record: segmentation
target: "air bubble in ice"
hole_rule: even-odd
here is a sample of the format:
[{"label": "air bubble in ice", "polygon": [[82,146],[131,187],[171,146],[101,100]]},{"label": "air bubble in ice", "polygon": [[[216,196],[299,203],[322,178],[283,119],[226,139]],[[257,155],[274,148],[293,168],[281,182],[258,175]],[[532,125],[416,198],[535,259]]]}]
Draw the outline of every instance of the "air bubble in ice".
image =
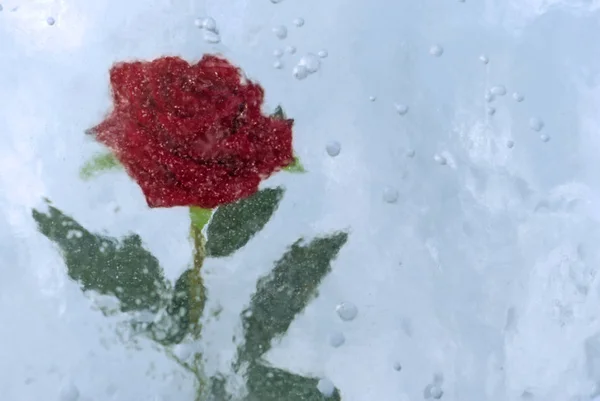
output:
[{"label": "air bubble in ice", "polygon": [[279,49],[275,49],[273,52],[273,55],[276,57],[282,57],[283,55],[283,50]]},{"label": "air bubble in ice", "polygon": [[310,53],[308,53],[300,59],[299,64],[299,65],[304,66],[305,66],[308,72],[312,74],[319,70],[320,66],[320,60],[318,56],[314,54]]},{"label": "air bubble in ice", "polygon": [[183,343],[179,343],[181,344],[177,344],[174,348],[173,351],[176,357],[182,361],[185,361],[189,359],[192,353],[192,348],[189,344]]},{"label": "air bubble in ice", "polygon": [[443,391],[439,385],[435,384],[430,384],[425,387],[424,392],[424,398],[429,399],[433,398],[434,399],[440,399],[443,395]]},{"label": "air bubble in ice", "polygon": [[276,69],[281,69],[283,68],[283,64],[280,60],[276,60],[275,62],[274,60],[273,67]]},{"label": "air bubble in ice", "polygon": [[286,52],[289,54],[295,54],[297,49],[296,48],[295,46],[291,46],[291,45],[286,47]]},{"label": "air bubble in ice", "polygon": [[530,128],[535,131],[538,132],[542,130],[544,126],[544,122],[539,118],[535,117],[531,117],[533,118],[530,118],[529,123]]},{"label": "air bubble in ice", "polygon": [[350,302],[342,302],[336,307],[336,311],[341,320],[346,321],[351,321],[355,319],[358,313],[357,306]]},{"label": "air bubble in ice", "polygon": [[337,348],[341,346],[345,343],[345,337],[343,333],[339,332],[336,332],[331,335],[329,339],[329,343],[332,347]]},{"label": "air bubble in ice", "polygon": [[324,49],[318,52],[318,56],[322,58],[326,58],[328,55],[328,51]]},{"label": "air bubble in ice", "polygon": [[492,87],[490,91],[492,94],[500,96],[504,96],[506,93],[507,92],[505,86],[501,85],[497,85],[493,87]]},{"label": "air bubble in ice", "polygon": [[496,109],[495,108],[490,106],[491,107],[488,107],[486,111],[488,115],[492,116],[496,113]]},{"label": "air bubble in ice", "polygon": [[68,384],[63,385],[61,389],[60,388],[59,399],[61,401],[76,401],[80,398],[80,393],[77,387],[71,383],[66,383]]},{"label": "air bubble in ice", "polygon": [[216,21],[211,17],[207,17],[202,20],[202,25],[200,26],[206,30],[213,32],[218,33]]},{"label": "air bubble in ice", "polygon": [[415,150],[411,149],[407,151],[406,154],[407,157],[412,158],[414,157],[416,153]]},{"label": "air bubble in ice", "polygon": [[326,146],[326,152],[327,152],[329,156],[333,157],[338,156],[341,150],[341,145],[340,143],[336,141],[331,141],[333,142],[329,142]]},{"label": "air bubble in ice", "polygon": [[541,134],[543,135],[540,135],[540,139],[544,142],[548,142],[550,139],[551,138],[547,135],[545,134]]},{"label": "air bubble in ice", "polygon": [[293,24],[298,27],[302,27],[305,23],[305,20],[303,18],[299,17],[293,20]]},{"label": "air bubble in ice", "polygon": [[430,48],[429,52],[432,56],[439,57],[443,54],[444,50],[442,46],[438,45],[434,45]]},{"label": "air bubble in ice", "polygon": [[397,202],[399,195],[397,190],[393,188],[389,187],[388,187],[384,189],[383,194],[383,198],[386,203],[393,203]]},{"label": "air bubble in ice", "polygon": [[447,163],[447,161],[445,157],[441,155],[437,154],[435,155],[434,156],[434,161],[441,165],[446,165]]},{"label": "air bubble in ice", "polygon": [[273,32],[276,36],[277,38],[281,39],[285,39],[287,36],[287,29],[285,26],[281,25],[280,25],[273,28]]},{"label": "air bubble in ice", "polygon": [[302,80],[309,76],[309,72],[305,65],[296,65],[293,69],[292,74],[293,72],[293,76],[297,79]]},{"label": "air bubble in ice", "polygon": [[395,106],[396,110],[399,115],[403,116],[407,114],[409,110],[409,107],[406,105],[397,103]]},{"label": "air bubble in ice", "polygon": [[369,99],[372,103],[373,102],[376,100],[376,96],[372,95],[370,97],[369,95]]},{"label": "air bubble in ice", "polygon": [[514,141],[510,140],[509,139],[506,143],[507,149],[508,147],[510,149],[514,147]]},{"label": "air bubble in ice", "polygon": [[496,99],[495,98],[494,94],[488,91],[485,95],[484,98],[488,103],[492,102]]},{"label": "air bubble in ice", "polygon": [[488,64],[489,62],[489,58],[485,55],[480,55],[479,60],[484,64]]},{"label": "air bubble in ice", "polygon": [[524,95],[518,92],[514,92],[512,96],[514,100],[518,102],[522,102],[524,99]]},{"label": "air bubble in ice", "polygon": [[48,25],[52,26],[53,25],[55,24],[55,19],[52,17],[48,17],[46,21]]},{"label": "air bubble in ice", "polygon": [[403,370],[402,369],[402,367],[400,363],[399,362],[395,362],[393,366],[394,370],[399,371]]},{"label": "air bubble in ice", "polygon": [[211,31],[205,31],[203,37],[205,42],[215,44],[220,42],[221,38],[220,38],[219,34],[216,33]]},{"label": "air bubble in ice", "polygon": [[335,386],[334,385],[330,380],[326,378],[323,378],[318,381],[317,385],[317,389],[326,397],[331,397],[333,394],[335,390]]}]

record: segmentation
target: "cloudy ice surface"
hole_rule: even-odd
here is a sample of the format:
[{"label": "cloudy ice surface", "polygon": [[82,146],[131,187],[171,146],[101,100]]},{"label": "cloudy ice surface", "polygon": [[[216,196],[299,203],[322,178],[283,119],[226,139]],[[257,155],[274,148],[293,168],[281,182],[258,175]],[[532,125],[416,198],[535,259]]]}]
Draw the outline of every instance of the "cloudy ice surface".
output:
[{"label": "cloudy ice surface", "polygon": [[[600,81],[599,0],[384,1],[286,0],[275,4],[267,0],[106,0],[6,0],[0,13],[0,384],[5,401],[59,400],[63,388],[78,390],[81,400],[192,400],[193,380],[162,353],[143,341],[137,351],[117,340],[119,317],[105,318],[66,275],[64,265],[54,246],[36,230],[30,211],[46,197],[90,230],[117,236],[136,231],[160,261],[170,279],[176,279],[190,261],[186,209],[148,210],[139,188],[122,173],[109,173],[86,183],[77,174],[83,162],[101,148],[82,133],[102,119],[109,108],[108,69],[116,61],[172,54],[193,60],[213,51],[224,54],[265,87],[268,111],[280,104],[295,121],[295,148],[309,174],[275,176],[264,185],[284,184],[288,190],[280,208],[264,230],[234,257],[206,263],[206,279],[211,297],[208,308],[223,306],[221,318],[204,328],[209,370],[225,369],[235,352],[231,336],[239,330],[239,313],[246,305],[257,281],[294,240],[348,228],[351,234],[318,295],[267,357],[275,366],[328,379],[342,391],[344,401],[420,399],[435,375],[443,375],[443,400],[517,400],[524,396],[547,401],[591,399],[600,380],[600,300],[597,270],[600,262]],[[290,72],[302,55],[328,49],[318,72],[299,82]],[[206,43],[193,20],[209,15],[217,22],[221,43]],[[523,103],[506,96],[493,100],[494,116],[487,114],[486,92],[497,84],[524,95]],[[281,70],[273,69],[273,49],[286,45],[298,48]],[[341,322],[334,309],[341,302],[353,302],[360,312],[353,322]],[[531,118],[543,120],[547,144],[528,126]],[[337,158],[329,157],[324,148],[335,139],[344,149]],[[347,342],[337,349],[328,344],[332,332],[343,332]],[[291,25],[284,44],[272,34],[273,26]],[[398,201],[392,204],[382,201],[387,187],[398,189]],[[411,108],[406,116],[399,117],[394,106],[399,101]],[[292,30],[291,21],[301,14],[307,25]],[[440,58],[428,54],[434,45],[444,48]]]}]

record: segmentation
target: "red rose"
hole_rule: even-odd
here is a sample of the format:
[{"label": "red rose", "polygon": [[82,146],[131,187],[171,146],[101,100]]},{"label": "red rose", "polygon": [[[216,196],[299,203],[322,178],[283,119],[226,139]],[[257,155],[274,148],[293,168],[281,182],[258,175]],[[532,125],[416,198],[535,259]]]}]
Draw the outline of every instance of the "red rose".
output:
[{"label": "red rose", "polygon": [[292,137],[292,120],[284,120],[263,115],[261,111],[264,95],[262,87],[243,78],[240,70],[224,59],[206,54],[197,64],[191,64],[177,57],[165,57],[148,62],[118,63],[110,71],[114,109],[107,119],[91,130],[98,140],[110,148],[129,174],[140,186],[150,207],[195,206],[205,208],[213,208],[251,195],[257,191],[260,181],[293,162]]}]

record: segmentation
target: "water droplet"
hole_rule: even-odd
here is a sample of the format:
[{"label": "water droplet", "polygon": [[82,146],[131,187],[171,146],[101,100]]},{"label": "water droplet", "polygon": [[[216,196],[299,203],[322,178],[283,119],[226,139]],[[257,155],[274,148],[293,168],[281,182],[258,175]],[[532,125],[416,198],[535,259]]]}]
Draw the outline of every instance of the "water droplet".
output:
[{"label": "water droplet", "polygon": [[441,165],[446,165],[447,163],[447,161],[445,157],[441,155],[437,154],[435,155],[434,156],[434,161]]},{"label": "water droplet", "polygon": [[518,92],[514,92],[512,96],[514,100],[518,102],[522,102],[524,99],[524,95]]},{"label": "water droplet", "polygon": [[369,99],[372,103],[373,102],[376,100],[376,96],[371,95],[370,97],[369,95]]},{"label": "water droplet", "polygon": [[492,116],[496,113],[496,109],[495,108],[490,106],[491,107],[488,107],[486,111],[488,115]]},{"label": "water droplet", "polygon": [[429,52],[432,56],[439,57],[443,54],[444,50],[442,46],[438,45],[434,45],[430,48]]},{"label": "water droplet", "polygon": [[217,24],[214,18],[210,17],[207,17],[203,19],[202,24],[202,28],[206,30],[218,33],[217,26]]},{"label": "water droplet", "polygon": [[273,32],[276,36],[277,38],[281,39],[285,39],[287,36],[287,29],[285,26],[281,25],[273,28]]},{"label": "water droplet", "polygon": [[287,46],[286,48],[286,52],[290,54],[295,54],[297,49],[296,48],[295,46]]},{"label": "water droplet", "polygon": [[489,62],[489,58],[485,55],[480,55],[479,60],[484,64],[488,64]]},{"label": "water droplet", "polygon": [[484,98],[486,101],[486,102],[490,103],[494,101],[495,99],[495,95],[488,91],[485,95]]},{"label": "water droplet", "polygon": [[336,311],[341,320],[346,321],[351,321],[355,319],[358,313],[357,306],[350,302],[342,302],[336,307]]},{"label": "water droplet", "polygon": [[510,140],[509,139],[506,143],[507,149],[508,147],[510,149],[514,147],[514,141]]},{"label": "water droplet", "polygon": [[330,336],[329,341],[330,345],[335,348],[337,348],[341,346],[345,343],[345,337],[343,333],[339,332],[335,332]]},{"label": "water droplet", "polygon": [[309,53],[308,53],[300,59],[299,64],[305,66],[308,72],[312,74],[319,70],[320,66],[320,59],[315,54]]},{"label": "water droplet", "polygon": [[221,39],[220,38],[219,34],[216,33],[211,31],[205,31],[203,37],[205,42],[214,44],[219,43]]},{"label": "water droplet", "polygon": [[48,17],[46,21],[48,25],[52,26],[53,25],[55,24],[55,19],[52,17]]},{"label": "water droplet", "polygon": [[59,399],[61,401],[76,401],[80,398],[80,393],[77,387],[71,383],[70,383],[63,385],[61,389],[60,388]]},{"label": "water droplet", "polygon": [[283,64],[280,60],[276,60],[275,62],[274,60],[273,67],[276,69],[281,69],[283,68]]},{"label": "water droplet", "polygon": [[399,115],[403,116],[407,114],[409,110],[409,108],[407,105],[403,104],[396,104],[395,106],[396,110]]},{"label": "water droplet", "polygon": [[497,85],[493,87],[492,87],[490,91],[491,93],[495,95],[502,96],[506,95],[506,87],[503,85]]},{"label": "water droplet", "polygon": [[544,122],[540,119],[536,117],[532,117],[531,119],[530,117],[529,124],[530,128],[535,131],[538,132],[542,130],[544,126]]},{"label": "water droplet", "polygon": [[326,397],[330,397],[334,394],[335,388],[334,384],[328,379],[324,378],[318,381],[317,385],[317,389]]},{"label": "water droplet", "polygon": [[399,195],[397,190],[393,188],[389,187],[387,187],[386,189],[385,187],[383,194],[383,198],[386,203],[393,203],[397,202]]},{"label": "water droplet", "polygon": [[406,156],[410,158],[413,158],[414,157],[416,153],[415,150],[411,149],[407,151]]},{"label": "water droplet", "polygon": [[324,49],[323,49],[318,52],[318,56],[322,58],[326,58],[328,55],[328,51]]},{"label": "water droplet", "polygon": [[340,143],[336,141],[332,141],[326,145],[326,150],[329,155],[329,156],[333,157],[338,156],[341,150],[341,145]]},{"label": "water droplet", "polygon": [[547,135],[545,134],[541,134],[543,135],[540,135],[540,139],[544,142],[548,142],[550,139],[551,138]]},{"label": "water droplet", "polygon": [[302,80],[306,78],[309,74],[308,69],[303,65],[298,65],[294,67],[292,72],[294,77],[299,80]]},{"label": "water droplet", "polygon": [[435,384],[430,384],[425,387],[424,392],[424,398],[429,399],[431,398],[436,399],[440,399],[443,395],[443,391],[440,386],[439,386]]},{"label": "water droplet", "polygon": [[283,50],[279,49],[275,49],[273,52],[273,55],[276,57],[282,57],[283,55]]},{"label": "water droplet", "polygon": [[298,27],[302,27],[305,23],[305,20],[303,18],[299,17],[293,20],[293,24]]},{"label": "water droplet", "polygon": [[399,371],[403,370],[402,369],[402,367],[400,363],[399,362],[395,362],[393,366],[394,370]]}]

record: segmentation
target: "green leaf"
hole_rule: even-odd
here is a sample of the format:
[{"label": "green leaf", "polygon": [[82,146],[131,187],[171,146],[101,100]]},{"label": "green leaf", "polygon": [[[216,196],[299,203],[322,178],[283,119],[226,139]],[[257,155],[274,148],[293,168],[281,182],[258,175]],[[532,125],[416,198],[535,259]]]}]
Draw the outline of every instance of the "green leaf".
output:
[{"label": "green leaf", "polygon": [[294,161],[289,165],[283,168],[284,171],[292,173],[305,173],[306,171],[302,164],[297,156],[294,156]]},{"label": "green leaf", "polygon": [[95,156],[84,164],[84,165],[80,170],[80,177],[85,180],[88,180],[92,178],[96,175],[104,171],[121,169],[123,167],[121,165],[113,153],[108,152],[102,153]]},{"label": "green leaf", "polygon": [[280,105],[278,105],[275,110],[271,115],[272,118],[279,119],[283,120],[287,118],[286,114],[285,113]]},{"label": "green leaf", "polygon": [[211,218],[213,210],[211,209],[205,209],[197,207],[190,207],[190,217],[193,225],[200,231],[201,231]]},{"label": "green leaf", "polygon": [[210,378],[209,381],[210,390],[207,401],[230,401],[233,397],[227,392],[226,385],[226,379],[220,374]]},{"label": "green leaf", "polygon": [[280,369],[264,366],[260,364],[253,364],[248,367],[247,380],[248,395],[244,401],[341,401],[339,390],[335,389],[334,394],[329,397],[325,396],[317,389],[318,379],[301,376]]},{"label": "green leaf", "polygon": [[172,298],[166,310],[169,317],[168,321],[151,325],[150,329],[155,333],[163,333],[160,335],[155,335],[154,339],[164,345],[178,344],[184,339],[186,335],[196,329],[201,314],[196,313],[198,308],[202,310],[205,300],[201,293],[192,293],[193,289],[200,288],[195,285],[197,280],[197,273],[192,269],[188,269],[178,278],[175,284]]},{"label": "green leaf", "polygon": [[73,219],[51,205],[46,213],[33,209],[32,215],[38,225],[39,231],[59,247],[65,262],[68,274],[72,279],[80,284],[83,290],[94,290],[103,295],[113,295],[119,299],[121,311],[144,310],[158,310],[167,287],[162,270],[156,258],[143,247],[139,235],[132,235],[125,237],[120,241],[114,238],[91,233]]},{"label": "green leaf", "polygon": [[263,229],[277,208],[284,194],[284,188],[269,188],[260,191],[250,197],[217,208],[207,229],[206,256],[223,257],[230,255],[248,243],[253,236]]},{"label": "green leaf", "polygon": [[317,238],[306,244],[301,244],[302,240],[298,240],[276,264],[272,272],[258,281],[256,291],[251,300],[250,305],[242,314],[245,331],[245,343],[240,347],[239,360],[251,363],[259,358],[270,349],[272,340],[286,332],[296,315],[303,311],[309,302],[316,294],[317,288],[325,276],[331,269],[331,263],[347,240],[349,234],[340,232],[327,237]]}]

